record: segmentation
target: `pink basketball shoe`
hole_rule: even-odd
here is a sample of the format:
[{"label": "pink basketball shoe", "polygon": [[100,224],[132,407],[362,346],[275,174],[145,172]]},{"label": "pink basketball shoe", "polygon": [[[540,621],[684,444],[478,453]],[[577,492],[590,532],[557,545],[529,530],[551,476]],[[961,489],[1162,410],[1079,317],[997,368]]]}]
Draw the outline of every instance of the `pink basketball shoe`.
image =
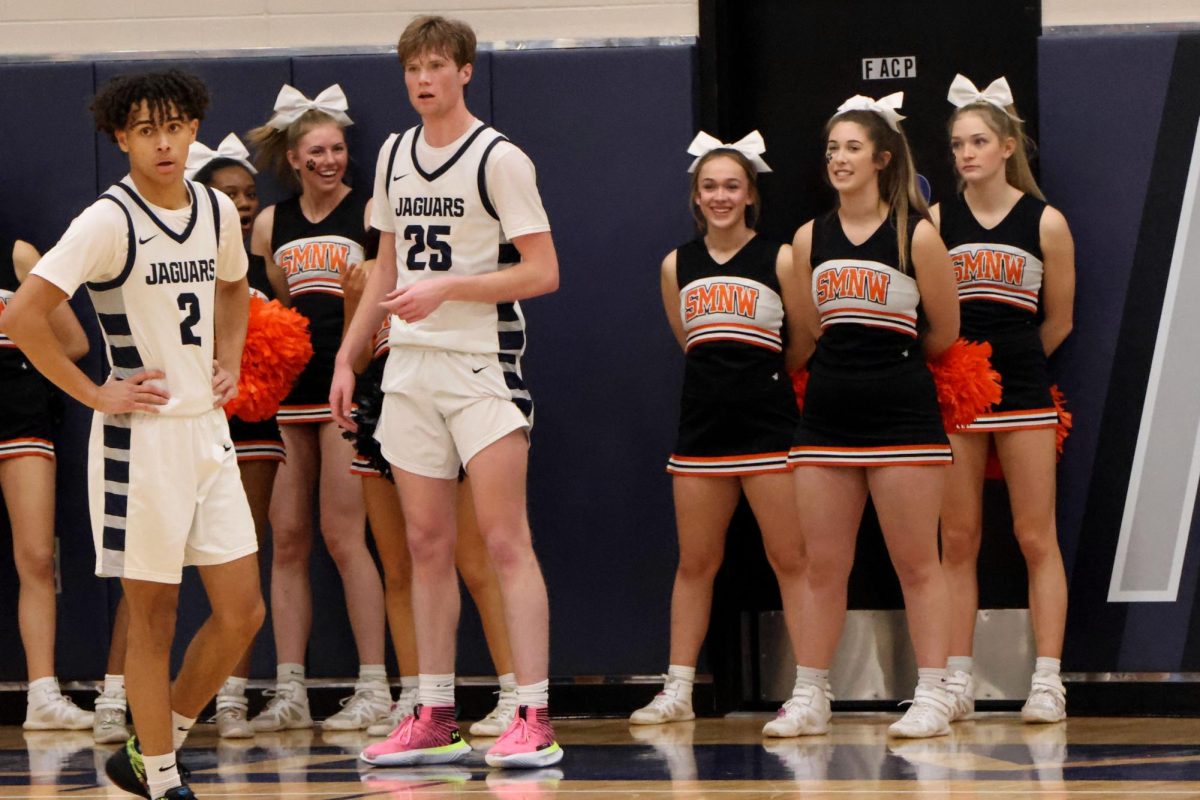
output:
[{"label": "pink basketball shoe", "polygon": [[375,766],[407,766],[451,763],[466,757],[471,751],[470,746],[462,739],[454,717],[454,706],[425,706],[417,705],[412,716],[405,717],[386,740],[370,746],[363,750],[359,757],[365,762]]},{"label": "pink basketball shoe", "polygon": [[521,706],[511,724],[485,755],[486,764],[494,767],[513,768],[543,768],[558,763],[563,758],[563,751],[555,740],[547,709]]}]

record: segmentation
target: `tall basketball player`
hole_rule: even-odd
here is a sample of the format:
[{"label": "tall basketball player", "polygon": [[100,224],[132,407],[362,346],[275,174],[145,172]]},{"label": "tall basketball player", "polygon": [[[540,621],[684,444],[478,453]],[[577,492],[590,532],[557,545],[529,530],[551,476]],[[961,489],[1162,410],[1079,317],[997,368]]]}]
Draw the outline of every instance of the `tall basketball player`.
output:
[{"label": "tall basketball player", "polygon": [[[454,564],[455,522],[454,503],[460,466],[469,473],[480,532],[499,578],[514,658],[519,708],[513,722],[486,754],[488,764],[506,767],[543,767],[562,759],[548,715],[548,604],[544,580],[532,547],[526,507],[526,477],[532,402],[521,376],[519,360],[524,344],[523,318],[516,301],[554,291],[559,283],[557,257],[529,157],[468,111],[463,93],[472,76],[476,39],[469,25],[439,17],[418,17],[405,29],[397,46],[410,101],[421,117],[421,125],[386,140],[378,161],[372,224],[382,232],[379,259],[337,356],[329,403],[340,424],[353,430],[349,414],[355,384],[351,364],[389,312],[392,316],[389,356],[382,382],[385,398],[376,436],[393,471],[402,503],[413,566],[413,600],[420,668],[417,709],[384,742],[367,748],[361,757],[371,764],[402,765],[456,761],[470,752],[454,721],[454,642],[459,613],[458,587]],[[501,268],[519,253],[520,262]]]},{"label": "tall basketball player", "polygon": [[[181,781],[175,756],[196,718],[247,649],[265,614],[258,579],[254,526],[222,407],[235,394],[248,310],[247,267],[237,210],[227,197],[183,178],[188,151],[209,102],[208,90],[198,78],[174,70],[116,78],[103,88],[92,105],[96,124],[128,155],[130,172],[82,213],[18,291],[0,325],[43,374],[70,395],[95,410],[89,453],[89,483],[98,575],[121,578],[130,613],[127,668],[128,693],[137,732],[107,763],[108,776],[123,790],[146,798],[178,800],[195,796]],[[112,373],[99,387],[71,362],[47,321],[48,313],[86,283],[106,342]],[[169,659],[182,566],[198,565],[213,612],[191,643],[174,684],[169,679]]]}]

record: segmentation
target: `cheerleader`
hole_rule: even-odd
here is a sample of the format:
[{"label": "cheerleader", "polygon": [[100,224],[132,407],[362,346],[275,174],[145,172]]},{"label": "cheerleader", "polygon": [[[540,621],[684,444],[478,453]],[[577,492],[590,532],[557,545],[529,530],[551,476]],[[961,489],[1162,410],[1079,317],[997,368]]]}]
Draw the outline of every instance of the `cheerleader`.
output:
[{"label": "cheerleader", "polygon": [[831,716],[827,677],[843,627],[856,537],[865,503],[870,494],[903,594],[919,675],[913,703],[903,718],[888,728],[893,736],[921,738],[948,734],[952,698],[945,685],[948,638],[948,594],[938,558],[937,519],[951,447],[943,428],[933,380],[925,361],[943,352],[958,336],[958,305],[947,251],[928,219],[927,206],[917,190],[912,156],[900,124],[901,92],[878,100],[857,95],[842,105],[826,126],[827,179],[839,195],[836,209],[800,228],[794,239],[795,279],[809,290],[804,303],[810,325],[798,350],[812,353],[802,415],[790,453],[801,528],[805,533],[809,568],[797,657],[797,678],[793,696],[767,728],[776,736],[826,733]]},{"label": "cheerleader", "polygon": [[1007,485],[1016,537],[1027,565],[1030,607],[1037,655],[1031,690],[1021,716],[1028,723],[1058,722],[1066,717],[1065,691],[1059,674],[1067,607],[1067,582],[1055,525],[1057,411],[1052,398],[1047,359],[1071,331],[1075,280],[1073,242],[1064,216],[1046,203],[1030,171],[1024,131],[1006,79],[1000,77],[981,92],[966,78],[957,74],[947,98],[957,107],[950,120],[950,140],[961,191],[931,210],[950,253],[958,283],[963,338],[991,344],[993,367],[1001,374],[1002,402],[951,438],[956,462],[949,472],[941,517],[943,566],[952,600],[949,672],[955,679],[955,720],[973,714],[972,648],[978,601],[977,562],[982,530],[982,491],[990,438],[994,443]]},{"label": "cheerleader", "polygon": [[[678,438],[667,468],[672,475],[680,555],[672,593],[670,662],[663,690],[646,706],[630,715],[635,725],[693,720],[692,691],[698,654],[709,623],[713,582],[722,560],[727,526],[744,491],[758,522],[768,558],[779,583],[785,617],[793,646],[798,648],[804,572],[804,546],[796,518],[794,494],[787,461],[788,447],[799,416],[785,361],[798,365],[797,353],[784,342],[804,342],[799,312],[803,293],[792,276],[791,247],[758,237],[753,227],[759,212],[758,173],[771,171],[761,157],[764,147],[757,130],[735,144],[724,144],[702,131],[693,141],[688,153],[698,156],[691,166],[691,205],[700,236],[668,254],[661,265],[661,289],[668,323],[686,356]],[[801,334],[786,335],[784,325]]]},{"label": "cheerleader", "polygon": [[312,607],[309,566],[313,535],[312,508],[314,493],[320,497],[320,528],[328,550],[342,578],[347,610],[358,651],[360,672],[353,697],[322,725],[329,730],[363,730],[387,716],[391,701],[384,665],[384,606],[381,580],[366,543],[362,494],[349,470],[354,452],[331,419],[328,398],[334,355],[365,280],[364,261],[373,256],[365,215],[366,197],[343,182],[348,162],[344,128],[351,123],[344,94],[336,83],[311,100],[286,84],[280,91],[271,120],[249,133],[260,167],[268,168],[299,193],[263,211],[255,221],[251,239],[251,252],[264,258],[267,275],[277,295],[309,320],[314,354],[277,414],[288,456],[275,479],[270,507],[273,548],[271,604],[278,662],[277,685],[271,703],[250,723],[256,732],[312,727],[305,685],[305,653],[311,629]]},{"label": "cheerleader", "polygon": [[[14,559],[19,581],[17,612],[19,633],[25,653],[28,680],[27,709],[23,727],[27,730],[82,730],[92,727],[94,714],[79,708],[61,692],[55,673],[56,599],[55,576],[55,520],[56,465],[54,443],[53,389],[8,337],[0,333],[0,485],[11,526]],[[29,242],[0,239],[0,315],[40,256]],[[68,303],[63,302],[50,313],[49,322],[68,357],[76,362],[89,351],[88,339]]]}]

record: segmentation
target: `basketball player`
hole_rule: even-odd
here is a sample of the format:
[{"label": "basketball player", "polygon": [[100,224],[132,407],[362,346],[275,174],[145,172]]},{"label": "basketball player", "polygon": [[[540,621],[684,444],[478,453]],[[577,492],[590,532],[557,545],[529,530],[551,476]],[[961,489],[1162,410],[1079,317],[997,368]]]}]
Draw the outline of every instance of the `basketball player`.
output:
[{"label": "basketball player", "polygon": [[722,561],[727,528],[743,491],[759,524],[768,558],[777,578],[793,648],[798,647],[800,610],[804,589],[804,545],[797,522],[794,494],[786,453],[800,416],[785,361],[784,341],[803,341],[803,336],[785,334],[785,325],[802,326],[801,299],[783,290],[799,291],[796,281],[788,279],[793,268],[790,246],[764,240],[752,227],[760,209],[757,174],[767,171],[761,138],[756,131],[735,144],[725,144],[701,132],[688,150],[698,157],[691,167],[691,205],[700,236],[668,254],[661,267],[661,289],[668,322],[686,357],[678,441],[667,467],[672,476],[680,554],[672,595],[670,663],[662,692],[630,717],[634,724],[654,724],[694,719],[691,698],[697,659],[708,626],[714,579]]},{"label": "basketball player", "polygon": [[[921,738],[948,734],[952,698],[946,688],[945,660],[948,643],[948,594],[938,559],[937,516],[951,450],[944,430],[933,380],[924,360],[945,350],[958,336],[958,305],[948,255],[929,219],[898,113],[900,93],[876,101],[859,95],[845,102],[825,127],[827,179],[839,195],[836,209],[800,228],[793,241],[797,280],[807,289],[806,304],[817,335],[801,419],[790,454],[809,563],[795,689],[776,721],[779,735],[815,735],[828,731],[831,704],[825,686],[843,626],[856,537],[867,496],[871,496],[903,593],[919,676],[913,705],[888,731],[894,736]],[[814,348],[811,334],[806,332],[802,350]]]},{"label": "basketball player", "polygon": [[[251,226],[259,207],[255,177],[257,171],[249,161],[249,154],[235,134],[229,133],[215,151],[197,141],[190,146],[185,177],[224,193],[233,201],[238,212],[244,244],[248,246]],[[248,423],[235,415],[229,419],[230,434],[233,440],[243,487],[246,492],[260,545],[265,534],[271,489],[278,464],[286,459],[278,424],[272,419]],[[127,606],[123,597],[116,614],[103,690],[97,700],[93,736],[100,743],[122,741],[129,737],[126,727],[126,695],[124,683],[125,644],[128,626]],[[220,738],[246,738],[254,735],[246,715],[247,704],[245,693],[250,664],[249,650],[218,693],[215,720]],[[273,295],[261,257],[250,256],[247,277],[251,294],[270,299]]]},{"label": "basketball player", "polygon": [[[387,620],[400,673],[401,691],[387,718],[366,729],[369,736],[388,736],[414,709],[417,699],[419,669],[412,606],[412,568],[400,502],[389,467],[374,436],[383,397],[381,381],[387,359],[390,325],[386,322],[375,334],[372,360],[358,378],[353,417],[358,427],[354,435],[356,454],[351,471],[361,477],[366,511],[383,571]],[[478,531],[468,480],[464,477],[457,490],[455,565],[478,610],[487,644],[498,675],[499,693],[496,708],[470,726],[470,733],[480,736],[500,736],[511,723],[517,709],[516,682],[499,584]]]},{"label": "basketball player", "polygon": [[[525,501],[531,402],[518,363],[524,344],[523,319],[516,301],[554,291],[559,283],[557,258],[530,160],[503,136],[471,115],[463,93],[472,76],[476,39],[469,25],[439,17],[418,17],[405,29],[397,46],[410,101],[422,118],[421,125],[386,140],[378,161],[372,222],[381,232],[380,258],[338,354],[330,402],[336,417],[347,429],[354,384],[351,363],[389,313],[393,315],[388,360],[383,378],[384,405],[376,436],[395,476],[402,503],[413,566],[413,601],[420,666],[418,707],[385,742],[366,748],[361,757],[371,764],[405,765],[456,761],[470,752],[454,721],[454,644],[459,611],[458,585],[454,567],[455,497],[460,467],[469,474],[480,531],[499,579],[514,657],[519,707],[516,718],[485,756],[489,765],[507,767],[544,767],[563,758],[548,715],[548,605],[545,584],[532,547]],[[505,242],[510,240],[521,262],[502,268],[513,256]]]},{"label": "basketball player", "polygon": [[[55,466],[52,388],[5,335],[0,334],[0,487],[11,523],[13,551],[19,582],[17,612],[20,635],[26,658],[28,682],[27,711],[23,727],[27,730],[82,730],[92,726],[93,714],[79,708],[60,691],[55,672],[56,591],[55,582]],[[34,247],[26,241],[0,240],[0,315],[40,256]],[[68,303],[55,308],[48,319],[69,360],[77,361],[89,351],[88,339]]]},{"label": "basketball player", "polygon": [[[89,456],[92,519],[97,555],[97,575],[120,577],[130,614],[126,675],[137,735],[107,760],[106,772],[122,790],[148,798],[178,800],[195,796],[181,781],[175,754],[199,714],[248,647],[263,618],[253,523],[221,406],[235,394],[247,316],[246,258],[236,209],[228,198],[184,179],[187,152],[210,100],[205,84],[193,76],[173,71],[118,77],[102,88],[92,105],[96,123],[129,157],[130,173],[82,213],[18,291],[0,324],[39,370],[64,391],[95,410]],[[99,387],[71,362],[46,320],[50,312],[86,282],[105,340],[113,374]],[[182,566],[198,565],[213,612],[191,643],[174,684],[169,681],[169,659]]]},{"label": "basketball player", "polygon": [[281,89],[270,121],[249,133],[258,163],[298,193],[264,210],[254,222],[251,252],[265,259],[267,274],[278,295],[309,320],[313,356],[278,410],[288,458],[277,474],[270,510],[273,544],[271,603],[278,664],[275,694],[266,708],[250,722],[256,732],[312,727],[305,682],[305,657],[311,631],[312,605],[309,565],[313,541],[313,498],[318,496],[321,535],[342,579],[345,603],[358,652],[360,671],[353,696],[322,725],[329,730],[363,730],[386,719],[392,701],[384,664],[384,599],[381,578],[366,543],[362,490],[350,472],[354,452],[329,414],[328,395],[334,357],[365,277],[364,262],[375,254],[365,219],[366,193],[355,192],[343,181],[349,157],[343,128],[350,123],[345,97],[335,83],[311,101],[289,85]]},{"label": "basketball player", "polygon": [[1057,538],[1055,512],[1057,414],[1051,395],[1047,359],[1071,331],[1075,282],[1073,242],[1064,215],[1047,205],[1029,167],[1024,130],[1006,80],[1000,77],[981,93],[965,76],[957,75],[948,98],[957,108],[950,119],[950,141],[960,181],[960,192],[931,210],[949,250],[958,282],[963,338],[991,343],[993,367],[1001,374],[1002,401],[960,433],[950,436],[956,460],[949,472],[941,519],[943,564],[952,600],[949,672],[955,679],[955,720],[973,714],[972,650],[978,600],[977,561],[982,531],[982,493],[989,438],[993,436],[1010,497],[1014,532],[1028,567],[1029,605],[1038,650],[1031,690],[1021,716],[1027,722],[1058,722],[1066,717],[1065,691],[1059,674],[1067,609],[1067,581]]}]

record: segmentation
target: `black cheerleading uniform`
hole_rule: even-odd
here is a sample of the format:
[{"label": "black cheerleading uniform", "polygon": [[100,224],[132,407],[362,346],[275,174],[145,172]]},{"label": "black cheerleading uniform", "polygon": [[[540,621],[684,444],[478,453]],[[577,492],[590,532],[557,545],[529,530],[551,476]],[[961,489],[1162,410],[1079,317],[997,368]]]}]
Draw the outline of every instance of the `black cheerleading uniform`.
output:
[{"label": "black cheerleading uniform", "polygon": [[1039,301],[1043,275],[1040,222],[1047,203],[1029,194],[1023,195],[1004,218],[991,229],[981,226],[960,193],[940,204],[940,231],[949,251],[956,274],[961,312],[961,335],[964,339],[989,343],[992,348],[991,364],[1001,377],[1002,395],[1000,403],[979,417],[961,432],[987,432],[1056,427],[1058,419],[1051,393],[1047,360],[1038,330]]},{"label": "black cheerleading uniform", "polygon": [[[0,332],[0,445],[0,460],[30,456],[54,459],[54,446],[52,442],[53,422],[50,408],[53,396],[50,384],[28,361],[24,355],[8,337]],[[12,257],[14,242],[0,238],[0,315],[19,286]]]},{"label": "black cheerleading uniform", "polygon": [[[286,459],[286,451],[277,421],[274,417],[256,422],[245,421],[235,415],[229,418],[230,433],[239,463],[254,461],[271,461],[283,463]],[[261,256],[249,254],[248,259],[249,263],[247,277],[251,295],[266,301],[274,299],[274,292],[267,277],[265,259]]]},{"label": "black cheerleading uniform", "polygon": [[723,265],[715,262],[701,238],[684,245],[676,250],[676,272],[682,322],[686,336],[684,380],[677,443],[666,470],[679,476],[736,476],[788,471],[788,447],[799,416],[792,385],[784,364],[784,310],[775,262],[781,246],[756,235]]},{"label": "black cheerleading uniform", "polygon": [[364,211],[367,197],[352,191],[320,222],[312,223],[303,216],[299,195],[276,205],[270,245],[274,261],[287,278],[292,308],[309,319],[313,356],[281,405],[278,416],[279,424],[323,423],[333,419],[328,400],[335,357],[343,334],[344,311],[341,278],[347,268],[374,256],[371,234],[364,228]]},{"label": "black cheerleading uniform", "polygon": [[[836,210],[813,223],[811,257],[814,299],[821,316],[822,333],[810,362],[802,417],[788,458],[793,466],[875,467],[950,464],[953,457],[944,428],[932,376],[925,362],[919,340],[920,295],[915,278],[900,271],[896,229],[891,221],[885,221],[863,244],[855,245],[846,237]],[[910,241],[919,217],[910,222]]]},{"label": "black cheerleading uniform", "polygon": [[356,452],[349,471],[353,474],[365,477],[380,477],[392,480],[389,466],[374,435],[382,406],[383,396],[381,381],[389,352],[390,316],[384,322],[374,336],[372,361],[357,379],[352,417],[359,427],[355,433],[346,435],[354,442]]}]

